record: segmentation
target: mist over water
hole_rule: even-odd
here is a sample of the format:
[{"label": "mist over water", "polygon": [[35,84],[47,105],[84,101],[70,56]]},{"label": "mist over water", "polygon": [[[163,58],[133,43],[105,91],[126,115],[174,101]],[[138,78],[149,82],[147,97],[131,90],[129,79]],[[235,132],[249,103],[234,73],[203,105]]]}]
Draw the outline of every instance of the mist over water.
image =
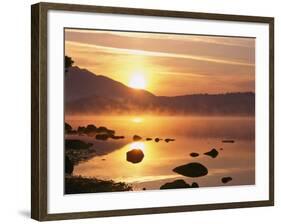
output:
[{"label": "mist over water", "polygon": [[[106,180],[123,181],[133,185],[134,190],[140,190],[145,187],[147,190],[154,189],[158,189],[163,184],[172,180],[179,179],[184,179],[187,183],[196,182],[201,186],[222,186],[221,177],[226,176],[230,176],[234,179],[227,185],[248,185],[255,184],[255,118],[252,116],[235,117],[225,116],[165,116],[86,116],[82,117],[66,116],[65,121],[75,129],[79,126],[86,126],[90,124],[107,127],[116,131],[117,135],[125,136],[125,138],[119,140],[109,139],[106,141],[98,141],[94,137],[86,136],[76,136],[66,135],[66,139],[79,139],[92,144],[96,152],[94,156],[85,161],[82,161],[74,166],[73,174],[88,177],[93,177]],[[191,178],[180,175],[172,171],[176,167],[190,162],[198,162],[205,165],[209,171],[207,176],[196,178]],[[132,149],[141,149],[144,154],[144,158],[140,163],[134,164],[126,161],[126,153]],[[215,148],[219,151],[219,155],[215,159],[202,154],[212,149]],[[146,141],[146,138],[161,138],[159,139],[172,138],[176,140],[168,143],[162,140],[158,142],[152,141]],[[131,137],[136,134],[144,138],[140,141],[134,142]],[[194,158],[189,155],[192,152],[200,153],[199,157]],[[226,139],[234,140],[234,143],[222,143]]]}]

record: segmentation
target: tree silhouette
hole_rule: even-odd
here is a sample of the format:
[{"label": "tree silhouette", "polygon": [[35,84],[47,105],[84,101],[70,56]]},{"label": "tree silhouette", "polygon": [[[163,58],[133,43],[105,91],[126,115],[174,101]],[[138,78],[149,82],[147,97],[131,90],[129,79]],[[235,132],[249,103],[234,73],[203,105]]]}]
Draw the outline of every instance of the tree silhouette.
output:
[{"label": "tree silhouette", "polygon": [[71,67],[72,66],[74,62],[71,57],[65,56],[65,72],[67,72],[69,67]]}]

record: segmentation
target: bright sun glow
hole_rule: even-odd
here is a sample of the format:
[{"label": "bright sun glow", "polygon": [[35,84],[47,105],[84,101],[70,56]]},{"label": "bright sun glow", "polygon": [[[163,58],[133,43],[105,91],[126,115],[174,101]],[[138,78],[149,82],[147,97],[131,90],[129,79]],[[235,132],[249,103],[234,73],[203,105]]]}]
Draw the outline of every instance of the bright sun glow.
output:
[{"label": "bright sun glow", "polygon": [[140,123],[143,122],[143,118],[139,117],[133,117],[132,120],[132,122],[136,123]]},{"label": "bright sun glow", "polygon": [[145,151],[145,146],[144,142],[135,142],[131,143],[129,147],[131,148],[129,149],[139,149],[143,151]]},{"label": "bright sun glow", "polygon": [[146,87],[146,81],[143,73],[139,72],[135,72],[137,73],[133,73],[129,81],[129,86],[136,89],[145,89]]}]

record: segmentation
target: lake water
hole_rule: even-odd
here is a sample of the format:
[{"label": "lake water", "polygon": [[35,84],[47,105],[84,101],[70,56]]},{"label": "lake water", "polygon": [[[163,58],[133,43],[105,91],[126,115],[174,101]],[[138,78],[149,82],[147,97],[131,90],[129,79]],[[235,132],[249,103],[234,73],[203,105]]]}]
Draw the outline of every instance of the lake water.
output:
[{"label": "lake water", "polygon": [[[126,116],[98,116],[96,117],[66,117],[66,121],[74,128],[91,124],[98,126],[103,126],[116,131],[116,135],[124,135],[125,139],[116,140],[110,139],[106,141],[97,141],[94,137],[67,135],[66,139],[79,139],[84,141],[93,143],[96,154],[87,160],[80,163],[74,167],[73,174],[89,177],[93,177],[101,179],[110,179],[116,181],[122,181],[131,184],[135,190],[148,189],[158,189],[163,184],[178,179],[183,179],[188,183],[197,182],[200,187],[222,186],[221,178],[228,175],[234,179],[225,185],[250,185],[255,184],[255,117],[183,117],[169,116],[165,117],[155,116],[140,117]],[[209,172],[206,176],[195,178],[191,178],[180,175],[172,171],[176,167],[190,162],[198,162],[206,166]],[[144,159],[139,163],[134,164],[126,161],[126,153],[130,150],[135,148],[140,149],[144,152]],[[157,143],[154,141],[145,141],[147,137],[156,138],[174,138],[175,141],[167,143],[164,140]],[[215,147],[220,154],[215,158],[212,158],[203,154]],[[136,134],[143,137],[144,141],[134,142],[131,137]],[[223,139],[231,139],[235,141],[234,143],[222,143]],[[194,158],[189,155],[192,152],[200,153],[199,157]]]}]

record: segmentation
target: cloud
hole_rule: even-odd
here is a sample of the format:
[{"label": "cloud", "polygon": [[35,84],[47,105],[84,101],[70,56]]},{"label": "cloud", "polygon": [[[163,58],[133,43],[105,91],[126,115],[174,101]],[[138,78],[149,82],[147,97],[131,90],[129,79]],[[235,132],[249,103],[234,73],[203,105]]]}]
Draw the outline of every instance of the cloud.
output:
[{"label": "cloud", "polygon": [[203,56],[198,56],[185,54],[171,53],[159,52],[143,50],[135,49],[131,49],[112,47],[107,47],[98,45],[81,43],[73,41],[66,41],[66,44],[82,47],[87,48],[93,48],[98,52],[102,52],[114,54],[122,54],[139,55],[155,57],[161,57],[180,58],[193,60],[200,61],[204,61],[214,63],[228,64],[232,65],[249,66],[254,66],[254,64],[250,63],[246,63],[232,60],[228,60],[222,59]]}]

